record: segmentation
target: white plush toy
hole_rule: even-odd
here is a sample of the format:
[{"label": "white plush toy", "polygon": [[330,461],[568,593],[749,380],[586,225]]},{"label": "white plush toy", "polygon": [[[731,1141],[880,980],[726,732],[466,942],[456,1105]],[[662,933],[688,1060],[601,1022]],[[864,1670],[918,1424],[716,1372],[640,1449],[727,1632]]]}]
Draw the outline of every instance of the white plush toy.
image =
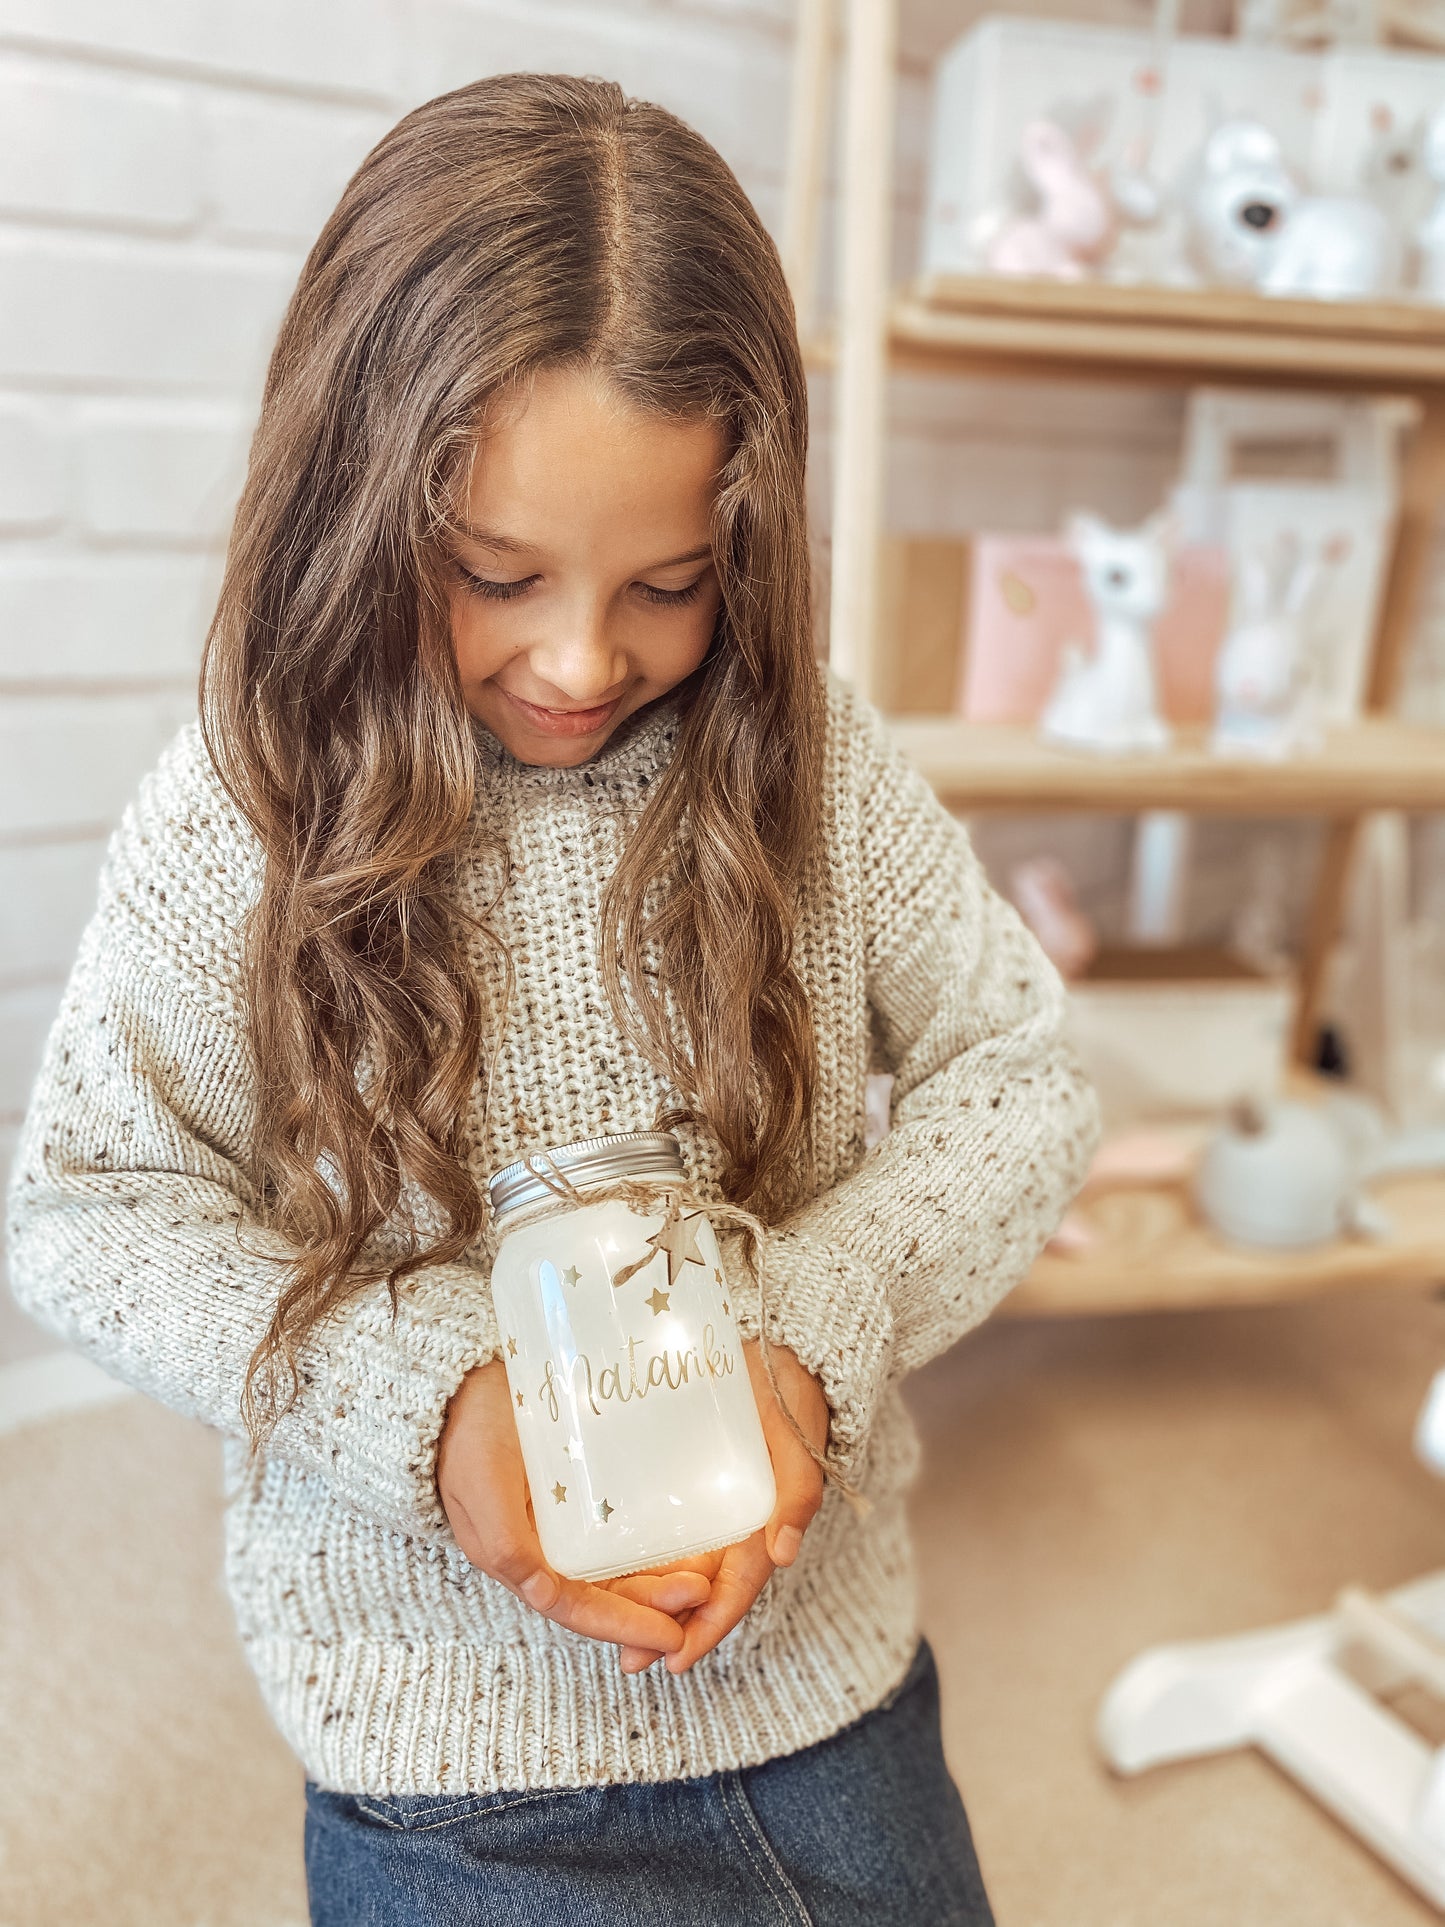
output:
[{"label": "white plush toy", "polygon": [[1270,130],[1254,120],[1231,120],[1218,125],[1207,139],[1189,201],[1189,238],[1195,265],[1211,280],[1256,287],[1270,294],[1339,298],[1360,297],[1380,291],[1390,275],[1389,223],[1382,209],[1365,198],[1305,195],[1285,166],[1279,142]]},{"label": "white plush toy", "polygon": [[1096,634],[1091,654],[1074,645],[1066,653],[1057,682],[1039,723],[1042,733],[1050,739],[1103,752],[1154,751],[1168,747],[1172,735],[1157,711],[1152,645],[1152,624],[1164,606],[1168,588],[1172,521],[1161,511],[1138,529],[1120,532],[1093,515],[1078,513],[1070,518],[1065,532],[1081,564],[1096,618]]},{"label": "white plush toy", "polygon": [[1234,621],[1216,662],[1217,711],[1210,747],[1218,754],[1272,760],[1319,749],[1322,743],[1316,670],[1304,616],[1319,573],[1318,558],[1304,552],[1298,537],[1286,536],[1277,541],[1272,555],[1248,554],[1240,562]]}]

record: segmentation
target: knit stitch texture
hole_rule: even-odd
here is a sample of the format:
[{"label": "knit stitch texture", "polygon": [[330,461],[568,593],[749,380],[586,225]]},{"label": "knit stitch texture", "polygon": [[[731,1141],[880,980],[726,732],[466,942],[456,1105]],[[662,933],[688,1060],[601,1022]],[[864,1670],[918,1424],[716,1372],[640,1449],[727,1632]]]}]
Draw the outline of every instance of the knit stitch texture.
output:
[{"label": "knit stitch texture", "polygon": [[[271,1315],[284,1242],[257,1224],[248,1149],[255,1088],[244,1040],[237,934],[262,872],[255,838],[220,786],[193,721],[178,730],[110,838],[95,907],[44,1051],[6,1198],[13,1290],[32,1315],[118,1378],[223,1433],[227,1480],[226,1573],[240,1636],[273,1717],[313,1780],[350,1793],[450,1793],[676,1778],[752,1764],[818,1742],[882,1701],[904,1676],[916,1641],[916,1597],[903,1498],[918,1469],[918,1439],[898,1390],[905,1376],[977,1326],[1026,1271],[1081,1181],[1098,1134],[1097,1102],[1064,1038],[1062,983],[1017,915],[988,885],[963,828],[895,746],[873,706],[827,669],[826,844],[805,887],[795,946],[819,1041],[818,1195],[768,1233],[769,1333],[822,1379],[832,1415],[828,1450],[873,1504],[860,1518],[831,1484],[793,1567],[777,1571],[739,1627],[686,1675],[620,1673],[616,1649],[555,1626],[469,1564],[453,1539],[435,1488],[435,1450],[448,1401],[469,1368],[500,1355],[487,1278],[488,1242],[404,1280],[394,1321],[383,1282],[354,1296],[316,1330],[303,1352],[304,1396],[250,1470],[237,1408],[244,1369]],[[517,972],[484,1132],[480,1078],[466,1144],[477,1180],[526,1152],[597,1134],[642,1129],[681,1095],[618,1033],[595,962],[599,894],[676,743],[681,715],[671,695],[629,718],[588,763],[567,770],[522,764],[482,726],[474,827],[506,842],[514,874],[494,919]],[[703,1130],[679,1127],[687,1177],[704,1199],[720,1199],[721,1148]],[[502,881],[498,850],[469,850],[461,889],[479,915]],[[869,1068],[893,1072],[892,1129],[875,1145],[864,1141]],[[761,1307],[741,1276],[733,1291],[742,1337],[757,1336]],[[500,1005],[501,965],[478,936],[473,960]]]}]

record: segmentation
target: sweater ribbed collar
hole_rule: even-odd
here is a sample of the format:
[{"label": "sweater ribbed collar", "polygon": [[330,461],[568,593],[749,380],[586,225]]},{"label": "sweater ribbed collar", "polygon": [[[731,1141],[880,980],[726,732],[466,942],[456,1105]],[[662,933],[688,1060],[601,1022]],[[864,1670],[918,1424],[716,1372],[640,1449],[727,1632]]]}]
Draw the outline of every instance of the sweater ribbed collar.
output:
[{"label": "sweater ribbed collar", "polygon": [[686,707],[681,688],[675,688],[627,717],[588,761],[572,766],[537,765],[520,761],[480,720],[472,719],[482,788],[506,787],[572,792],[604,787],[628,787],[655,776],[669,761]]}]

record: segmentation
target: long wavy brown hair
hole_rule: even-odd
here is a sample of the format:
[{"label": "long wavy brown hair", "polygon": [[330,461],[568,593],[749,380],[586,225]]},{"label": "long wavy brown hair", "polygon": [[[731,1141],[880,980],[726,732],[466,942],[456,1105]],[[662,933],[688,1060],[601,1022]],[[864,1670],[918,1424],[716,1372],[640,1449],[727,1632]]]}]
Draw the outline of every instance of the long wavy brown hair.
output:
[{"label": "long wavy brown hair", "polygon": [[[451,647],[446,530],[491,407],[545,365],[595,366],[636,406],[722,425],[729,453],[716,495],[712,537],[722,605],[707,656],[688,679],[676,750],[605,890],[598,958],[617,1023],[686,1100],[659,1122],[693,1118],[723,1147],[723,1193],[771,1221],[811,1192],[817,1056],[811,1009],[792,955],[799,886],[818,849],[825,696],[814,648],[804,494],[808,408],[793,309],[773,241],[716,150],[673,115],[601,81],[511,74],[480,81],[427,103],[396,125],[363,161],[309,256],[279,332],[201,673],[200,723],[210,758],[264,851],[264,878],[244,933],[244,985],[257,1100],[252,1147],[259,1219],[286,1235],[289,1271],[246,1375],[241,1411],[255,1450],[296,1398],[305,1338],[346,1295],[385,1276],[395,1310],[398,1281],[421,1266],[461,1257],[487,1228],[483,1196],[465,1156],[465,1125],[499,1024],[466,951],[471,928],[505,954],[497,934],[462,911],[454,883],[476,796],[478,747]],[[436,1206],[430,1243],[417,1224],[416,1197]]]}]

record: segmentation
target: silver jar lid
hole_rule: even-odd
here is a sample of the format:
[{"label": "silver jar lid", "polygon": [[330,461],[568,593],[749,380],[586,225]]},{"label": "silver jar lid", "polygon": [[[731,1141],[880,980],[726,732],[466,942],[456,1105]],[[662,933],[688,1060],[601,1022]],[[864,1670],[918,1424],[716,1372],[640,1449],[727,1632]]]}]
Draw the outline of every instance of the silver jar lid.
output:
[{"label": "silver jar lid", "polygon": [[[590,1138],[548,1149],[549,1158],[574,1185],[600,1183],[637,1175],[684,1176],[684,1167],[678,1138],[670,1132],[628,1132]],[[534,1169],[532,1161],[540,1155],[535,1152],[498,1170],[487,1182],[495,1224],[522,1207],[557,1197],[555,1189]]]}]

